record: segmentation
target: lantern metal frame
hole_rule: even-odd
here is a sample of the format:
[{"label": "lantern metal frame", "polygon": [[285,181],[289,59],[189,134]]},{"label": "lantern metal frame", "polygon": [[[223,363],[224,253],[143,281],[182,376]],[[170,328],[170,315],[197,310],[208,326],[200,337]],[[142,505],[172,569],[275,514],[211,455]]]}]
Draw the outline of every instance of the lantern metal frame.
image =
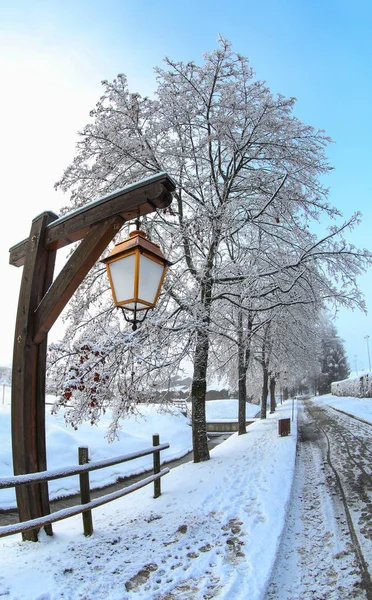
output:
[{"label": "lantern metal frame", "polygon": [[[101,260],[105,265],[115,306],[121,308],[126,321],[132,324],[132,328],[135,332],[138,323],[142,323],[145,319],[149,310],[154,308],[158,300],[168,267],[171,263],[165,258],[159,246],[146,238],[146,233],[139,229],[136,229],[129,234],[129,238],[117,243],[109,255]],[[112,275],[109,265],[133,255],[135,256],[133,278],[133,296],[122,300],[118,300]],[[140,264],[141,256],[142,256],[163,267],[163,271],[159,281],[156,293],[152,302],[150,302],[139,297],[140,280]],[[128,318],[126,311],[133,312],[133,319]],[[137,316],[139,312],[146,312],[141,320]]]}]

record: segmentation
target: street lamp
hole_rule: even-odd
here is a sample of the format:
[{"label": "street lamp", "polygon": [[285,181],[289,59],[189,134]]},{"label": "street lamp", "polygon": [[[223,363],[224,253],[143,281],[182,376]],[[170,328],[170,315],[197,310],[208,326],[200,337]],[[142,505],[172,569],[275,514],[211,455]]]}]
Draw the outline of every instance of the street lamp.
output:
[{"label": "street lamp", "polygon": [[[130,237],[121,242],[117,243],[108,256],[100,261],[105,264],[115,305],[123,309],[124,318],[132,324],[133,331],[137,330],[137,323],[142,322],[146,317],[148,310],[155,307],[167,269],[170,263],[164,256],[159,246],[147,239],[144,232],[137,229],[129,233]],[[134,313],[131,321],[126,315],[124,309]],[[137,319],[137,312],[145,311],[142,320]]]},{"label": "street lamp", "polygon": [[[45,424],[45,386],[47,334],[81,283],[126,221],[169,207],[176,184],[166,173],[160,173],[118,190],[60,218],[52,212],[44,212],[33,219],[28,238],[10,248],[10,264],[23,268],[16,324],[12,374],[12,437],[13,467],[15,475],[47,471]],[[132,308],[150,308],[155,304],[160,285],[153,282],[153,270],[161,270],[160,280],[168,263],[158,249],[154,251],[154,245],[147,246],[145,240],[141,257],[131,259],[138,267],[132,271],[137,274],[137,287],[132,286]],[[16,494],[20,522],[39,518],[50,513],[47,483],[40,483],[28,486],[17,486]],[[54,281],[53,276],[57,249],[81,240]],[[32,531],[23,533],[24,539],[37,541],[38,525]],[[146,259],[152,257],[149,262],[157,264],[146,274]],[[156,287],[152,295],[146,295],[150,286]],[[52,533],[50,525],[46,527],[46,533]],[[136,254],[134,242],[132,254]],[[138,300],[143,300],[140,306]]]},{"label": "street lamp", "polygon": [[371,363],[370,359],[369,342],[369,335],[367,335],[363,337],[366,341],[367,345],[368,358],[369,368],[369,372],[371,372]]}]

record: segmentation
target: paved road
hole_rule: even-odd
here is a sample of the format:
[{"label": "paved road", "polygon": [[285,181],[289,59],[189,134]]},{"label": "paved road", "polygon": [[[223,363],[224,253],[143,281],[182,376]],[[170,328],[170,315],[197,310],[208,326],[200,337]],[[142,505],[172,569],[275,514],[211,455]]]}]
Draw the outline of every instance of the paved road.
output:
[{"label": "paved road", "polygon": [[301,404],[299,410],[299,435],[293,491],[285,531],[281,540],[277,560],[264,600],[327,600],[372,599],[372,448],[371,444],[372,426],[327,407],[320,406],[310,400]]}]

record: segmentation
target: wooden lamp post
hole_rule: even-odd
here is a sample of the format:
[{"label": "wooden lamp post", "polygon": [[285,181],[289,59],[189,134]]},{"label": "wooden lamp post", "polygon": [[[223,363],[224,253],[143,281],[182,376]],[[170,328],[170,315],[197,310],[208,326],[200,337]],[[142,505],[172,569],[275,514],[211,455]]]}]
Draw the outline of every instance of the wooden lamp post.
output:
[{"label": "wooden lamp post", "polygon": [[[51,212],[44,212],[33,220],[29,238],[10,248],[10,264],[24,267],[20,292],[15,332],[12,374],[12,403],[11,408],[13,465],[14,475],[45,471],[47,467],[45,433],[45,384],[47,341],[48,332],[82,281],[125,222],[168,206],[171,202],[176,183],[165,173],[161,173],[117,191],[61,218]],[[17,503],[20,522],[50,514],[48,489],[47,484],[35,484],[16,488]],[[82,240],[54,281],[53,275],[57,249],[80,240]],[[146,298],[141,298],[142,289],[139,283],[137,297],[133,299],[133,304],[139,311],[145,306]],[[37,541],[38,529],[23,533],[23,539]],[[44,528],[48,534],[52,534],[51,525]],[[144,248],[140,258],[147,256]],[[167,263],[163,256],[163,270]]]}]

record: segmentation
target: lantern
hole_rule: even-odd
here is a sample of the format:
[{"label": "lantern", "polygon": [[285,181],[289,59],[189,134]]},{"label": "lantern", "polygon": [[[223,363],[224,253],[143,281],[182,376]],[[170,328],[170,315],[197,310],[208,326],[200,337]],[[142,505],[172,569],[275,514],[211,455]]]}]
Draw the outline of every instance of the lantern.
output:
[{"label": "lantern", "polygon": [[[148,310],[155,307],[169,263],[158,246],[146,238],[146,233],[137,229],[130,233],[129,238],[117,244],[107,257],[100,261],[105,264],[115,305],[134,313],[134,318],[132,322],[124,315],[127,320],[133,323],[133,330],[137,330],[137,323],[143,321],[146,316]],[[142,320],[137,320],[138,311],[146,311]]]}]

